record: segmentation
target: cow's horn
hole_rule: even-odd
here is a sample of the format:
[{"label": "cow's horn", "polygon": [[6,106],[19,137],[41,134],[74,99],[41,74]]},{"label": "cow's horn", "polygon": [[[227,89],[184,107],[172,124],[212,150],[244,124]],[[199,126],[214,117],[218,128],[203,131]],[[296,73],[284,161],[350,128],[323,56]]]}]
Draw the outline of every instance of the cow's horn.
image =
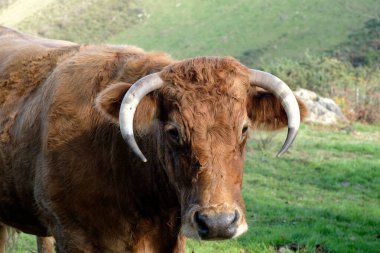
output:
[{"label": "cow's horn", "polygon": [[300,112],[299,108],[298,103],[293,93],[286,83],[277,77],[269,73],[257,70],[251,69],[250,81],[251,85],[254,85],[265,89],[271,92],[276,96],[280,98],[283,107],[287,115],[288,121],[288,132],[286,140],[283,145],[280,151],[278,152],[277,157],[281,156],[284,153],[288,150],[295,138],[297,134],[300,124]]},{"label": "cow's horn", "polygon": [[122,135],[124,139],[133,151],[143,162],[147,162],[147,160],[139,148],[134,137],[133,126],[133,121],[135,112],[138,105],[142,98],[149,93],[153,91],[162,87],[164,82],[157,73],[153,73],[142,78],[137,81],[130,87],[128,91],[125,95],[121,104],[119,115],[119,120],[120,128]]}]

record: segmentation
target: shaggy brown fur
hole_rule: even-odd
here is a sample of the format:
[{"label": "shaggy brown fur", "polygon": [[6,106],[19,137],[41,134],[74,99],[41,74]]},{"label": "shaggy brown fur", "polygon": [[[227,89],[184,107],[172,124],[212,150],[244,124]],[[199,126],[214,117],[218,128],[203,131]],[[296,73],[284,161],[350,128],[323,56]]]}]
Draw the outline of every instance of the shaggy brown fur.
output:
[{"label": "shaggy brown fur", "polygon": [[[276,98],[266,93],[258,92],[249,85],[248,69],[233,58],[203,57],[176,62],[164,53],[149,52],[130,46],[82,46],[67,42],[46,40],[30,37],[5,28],[0,28],[0,158],[0,221],[25,232],[43,236],[54,235],[57,253],[98,252],[184,252],[185,236],[200,238],[194,217],[197,213],[209,217],[225,214],[239,214],[235,218],[236,232],[228,234],[219,231],[205,239],[229,238],[243,233],[246,229],[243,200],[241,194],[245,142],[248,134],[244,130],[247,125],[275,129],[286,126],[286,117]],[[164,87],[146,96],[137,109],[134,123],[137,142],[148,159],[147,163],[141,162],[131,151],[122,139],[117,121],[121,100],[132,83],[144,76],[158,71],[166,83]]]}]

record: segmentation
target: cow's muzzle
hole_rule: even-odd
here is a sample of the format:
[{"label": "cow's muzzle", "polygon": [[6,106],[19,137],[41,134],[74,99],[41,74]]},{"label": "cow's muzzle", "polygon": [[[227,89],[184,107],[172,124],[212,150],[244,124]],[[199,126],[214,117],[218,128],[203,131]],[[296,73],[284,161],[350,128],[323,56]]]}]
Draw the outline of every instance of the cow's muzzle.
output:
[{"label": "cow's muzzle", "polygon": [[234,237],[236,233],[237,229],[237,223],[240,218],[240,213],[236,210],[235,212],[229,213],[223,213],[213,214],[203,213],[199,211],[195,212],[194,217],[194,222],[196,225],[199,237],[203,240],[228,239]]},{"label": "cow's muzzle", "polygon": [[204,207],[198,205],[194,205],[187,209],[182,219],[182,224],[181,233],[187,237],[200,240],[219,240],[235,238],[247,231],[248,227],[245,218],[244,212],[238,207],[234,205],[221,204],[219,205],[215,205]]}]

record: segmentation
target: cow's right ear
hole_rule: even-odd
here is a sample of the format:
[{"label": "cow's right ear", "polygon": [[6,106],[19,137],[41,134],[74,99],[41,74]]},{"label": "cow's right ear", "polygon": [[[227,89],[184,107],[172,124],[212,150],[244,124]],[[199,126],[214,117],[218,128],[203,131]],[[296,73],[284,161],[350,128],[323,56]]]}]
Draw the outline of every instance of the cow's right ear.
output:
[{"label": "cow's right ear", "polygon": [[[103,115],[116,124],[119,124],[119,114],[121,103],[126,93],[131,86],[131,84],[123,82],[112,84],[97,95],[95,103],[96,107]],[[153,119],[156,115],[157,108],[155,99],[151,96],[147,94],[140,102],[136,110],[134,118],[134,125],[136,129],[142,130],[150,125]]]}]

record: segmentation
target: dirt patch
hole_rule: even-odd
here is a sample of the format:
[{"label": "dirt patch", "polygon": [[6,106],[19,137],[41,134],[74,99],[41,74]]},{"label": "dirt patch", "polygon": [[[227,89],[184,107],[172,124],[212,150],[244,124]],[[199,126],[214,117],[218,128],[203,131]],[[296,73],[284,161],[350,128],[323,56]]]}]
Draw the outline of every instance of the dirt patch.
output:
[{"label": "dirt patch", "polygon": [[[292,251],[301,253],[305,252],[305,247],[303,246],[301,246],[296,243],[289,243],[291,244],[280,245],[275,247],[276,253],[283,253],[287,251]],[[315,253],[332,253],[329,251],[323,246],[319,244],[318,243],[315,247]]]},{"label": "dirt patch", "polygon": [[315,249],[315,253],[332,253],[326,249],[325,248],[325,247],[319,244],[317,244]]},{"label": "dirt patch", "polygon": [[288,250],[296,252],[304,252],[304,247],[297,245],[299,244],[293,243],[289,243],[291,244],[281,245],[277,246],[276,249],[276,253],[283,253],[287,250]]}]

